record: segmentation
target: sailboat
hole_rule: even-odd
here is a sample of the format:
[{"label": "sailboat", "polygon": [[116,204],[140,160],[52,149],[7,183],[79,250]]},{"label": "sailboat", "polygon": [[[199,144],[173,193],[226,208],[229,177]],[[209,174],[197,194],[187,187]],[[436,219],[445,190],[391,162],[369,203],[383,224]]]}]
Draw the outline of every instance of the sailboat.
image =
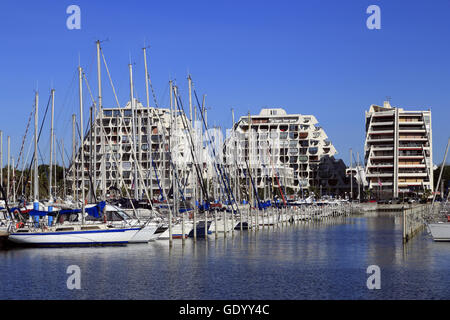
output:
[{"label": "sailboat", "polygon": [[[173,224],[172,229],[172,239],[177,239],[188,238],[189,234],[190,234],[194,227],[193,222],[189,221],[185,221],[184,224],[184,235],[183,232],[183,225],[182,221],[178,221],[177,223]],[[170,234],[169,229],[166,229],[158,238],[158,239],[165,240],[170,239]]]},{"label": "sailboat", "polygon": [[[42,245],[91,245],[95,244],[100,245],[114,244],[143,243],[150,241],[153,235],[158,228],[160,224],[155,222],[149,221],[142,223],[137,219],[132,218],[118,208],[101,201],[99,204],[86,207],[84,217],[85,222],[80,224],[79,219],[81,213],[81,209],[69,210],[62,210],[55,212],[32,210],[28,213],[35,221],[22,225],[18,225],[15,229],[9,236],[9,240],[17,244]],[[56,223],[52,224],[54,219],[56,219]]]},{"label": "sailboat", "polygon": [[[67,212],[70,214],[76,214],[75,221],[65,220],[53,223],[54,215],[50,206],[48,211],[41,211],[38,200],[39,196],[37,146],[38,102],[38,94],[36,91],[35,102],[35,124],[34,143],[35,147],[34,158],[34,208],[27,213],[32,221],[19,223],[14,226],[8,237],[8,241],[19,245],[40,246],[68,246],[91,245],[121,245],[133,242],[133,238],[138,241],[144,238],[151,238],[147,234],[156,231],[156,228],[147,228],[141,225],[132,225],[130,220],[123,216],[118,221],[108,222],[105,215],[106,203],[101,203],[89,208],[85,208],[84,181],[84,170],[81,170],[82,201],[81,209],[76,212]],[[82,72],[82,68],[78,66],[79,76],[80,127],[80,131],[83,132]],[[90,215],[104,220],[100,222],[95,220],[86,223],[87,217]],[[84,168],[84,157],[81,156],[81,168]],[[82,142],[80,155],[84,155],[84,147]],[[62,215],[60,210],[58,216]]]}]

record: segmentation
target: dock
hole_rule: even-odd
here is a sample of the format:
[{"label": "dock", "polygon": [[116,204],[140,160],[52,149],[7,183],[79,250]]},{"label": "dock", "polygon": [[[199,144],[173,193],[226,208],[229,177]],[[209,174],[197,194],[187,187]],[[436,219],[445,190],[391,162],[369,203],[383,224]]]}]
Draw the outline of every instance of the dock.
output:
[{"label": "dock", "polygon": [[403,228],[403,233],[402,237],[403,239],[403,243],[405,243],[412,239],[413,237],[425,228],[426,224],[425,217],[429,213],[431,208],[431,204],[417,204],[405,206],[400,209],[400,212],[402,212]]}]

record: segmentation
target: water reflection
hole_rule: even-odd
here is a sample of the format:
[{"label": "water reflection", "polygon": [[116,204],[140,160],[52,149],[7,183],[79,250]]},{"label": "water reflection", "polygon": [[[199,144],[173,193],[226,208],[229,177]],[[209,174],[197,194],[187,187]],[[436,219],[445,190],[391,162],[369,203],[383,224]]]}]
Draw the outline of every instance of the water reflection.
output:
[{"label": "water reflection", "polygon": [[[268,227],[255,232],[237,231],[224,237],[222,233],[216,238],[214,234],[205,239],[186,239],[184,246],[181,240],[175,240],[171,248],[168,240],[154,241],[148,244],[111,248],[105,247],[91,248],[15,249],[0,252],[0,267],[8,277],[0,277],[0,299],[383,299],[448,298],[450,291],[450,276],[446,273],[450,265],[450,244],[433,242],[424,231],[403,246],[401,236],[402,225],[398,215],[383,213],[331,219],[318,222]],[[382,290],[369,291],[366,286],[366,268],[374,264],[381,267]],[[66,286],[67,276],[66,270],[69,265],[78,265],[81,270],[81,290],[68,290]]]}]

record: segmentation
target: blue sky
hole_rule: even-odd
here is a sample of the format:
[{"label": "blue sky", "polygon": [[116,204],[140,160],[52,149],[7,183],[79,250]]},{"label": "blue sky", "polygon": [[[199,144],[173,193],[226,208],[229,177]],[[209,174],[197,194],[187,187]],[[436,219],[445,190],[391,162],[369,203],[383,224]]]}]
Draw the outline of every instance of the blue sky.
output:
[{"label": "blue sky", "polygon": [[[79,58],[96,96],[95,40],[107,40],[102,45],[120,101],[123,106],[129,98],[128,64],[131,59],[134,65],[135,82],[138,98],[145,102],[145,83],[142,50],[144,43],[151,46],[148,52],[150,72],[160,107],[168,104],[168,81],[175,78],[187,103],[187,72],[191,73],[198,94],[207,94],[209,124],[227,128],[231,126],[231,107],[235,110],[237,118],[250,112],[255,115],[263,107],[282,107],[289,113],[314,114],[339,152],[338,157],[349,163],[349,149],[362,154],[364,141],[364,113],[371,104],[381,104],[390,95],[392,105],[416,110],[432,108],[434,163],[441,163],[449,135],[450,103],[450,40],[449,1],[387,1],[365,0],[249,1],[136,1],[19,1],[3,0],[0,4],[0,128],[4,133],[4,164],[6,160],[6,136],[11,135],[12,154],[17,156],[32,107],[36,87],[40,94],[40,116],[44,113],[52,85],[56,91],[55,131],[58,139],[64,139],[67,153],[71,153],[71,113],[78,113],[76,70]],[[67,30],[66,25],[66,7],[76,3],[81,9],[81,30]],[[381,30],[370,30],[366,28],[367,8],[371,3],[381,7]],[[115,105],[106,73],[103,68],[103,91],[105,107]],[[40,145],[41,154],[47,159],[49,147],[47,124]],[[86,93],[85,102],[88,109],[89,98]]]}]

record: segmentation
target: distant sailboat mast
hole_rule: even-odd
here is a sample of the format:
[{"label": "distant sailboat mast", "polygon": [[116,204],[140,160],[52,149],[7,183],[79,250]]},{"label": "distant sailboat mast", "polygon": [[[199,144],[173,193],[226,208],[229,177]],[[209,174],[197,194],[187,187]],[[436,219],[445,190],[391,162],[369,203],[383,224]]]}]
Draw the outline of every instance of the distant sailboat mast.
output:
[{"label": "distant sailboat mast", "polygon": [[34,164],[34,202],[37,203],[39,198],[39,193],[38,186],[39,188],[38,171],[38,152],[37,148],[38,140],[38,108],[39,96],[37,91],[36,90],[35,99],[35,113],[34,134],[34,160],[33,158]]},{"label": "distant sailboat mast", "polygon": [[[54,131],[54,94],[55,90],[53,88],[51,91],[51,118],[50,139],[50,154],[49,175],[49,199],[51,203],[52,201],[52,175],[53,169],[52,171],[53,157],[53,151]],[[55,174],[56,176],[56,171]]]},{"label": "distant sailboat mast", "polygon": [[[101,71],[100,53],[101,49],[99,39],[96,43],[97,51],[97,67],[98,89],[98,104],[100,127],[100,140],[101,146],[100,150],[101,154],[101,190],[102,200],[106,200],[106,174],[105,170],[106,168],[105,141],[105,137],[103,131],[103,109],[102,94]],[[94,168],[94,192],[96,192],[97,184],[97,177],[96,168]],[[96,122],[94,122],[94,128],[90,128],[95,130],[94,132],[94,136],[95,142],[97,137],[96,126]],[[96,159],[96,146],[94,152],[94,159]],[[94,119],[96,119],[96,109],[95,107],[94,115]]]},{"label": "distant sailboat mast", "polygon": [[84,139],[83,116],[82,83],[82,70],[81,66],[78,67],[79,75],[79,96],[80,118],[80,131],[82,136],[81,137],[81,150],[80,154],[81,160],[81,197],[82,203],[81,207],[82,223],[84,224],[85,205],[84,174]]},{"label": "distant sailboat mast", "polygon": [[135,116],[134,94],[133,83],[133,77],[132,66],[131,61],[129,65],[130,87],[130,98],[131,102],[132,122],[132,137],[133,141],[131,142],[133,147],[132,150],[133,150],[134,170],[134,197],[136,200],[139,199],[138,188],[138,177],[137,168],[136,145],[137,141],[136,140]]}]

